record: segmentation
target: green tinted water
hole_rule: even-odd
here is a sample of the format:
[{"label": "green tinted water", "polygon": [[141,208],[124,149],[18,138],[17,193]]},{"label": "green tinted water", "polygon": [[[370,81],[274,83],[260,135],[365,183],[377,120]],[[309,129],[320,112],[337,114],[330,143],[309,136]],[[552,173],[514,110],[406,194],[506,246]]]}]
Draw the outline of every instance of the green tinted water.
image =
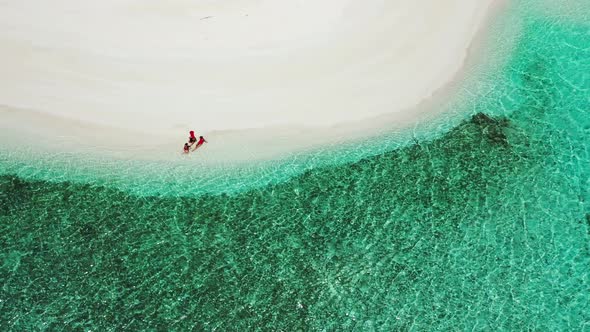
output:
[{"label": "green tinted water", "polygon": [[54,181],[34,180],[34,166],[19,174],[12,154],[2,152],[0,186],[0,330],[285,330],[369,331],[374,330],[590,330],[590,25],[530,15],[520,34],[520,43],[493,90],[483,91],[463,103],[474,115],[436,139],[385,151],[352,163],[315,168],[297,176],[233,194],[178,196],[162,188],[160,196],[138,195],[106,182],[87,182],[68,173]]}]

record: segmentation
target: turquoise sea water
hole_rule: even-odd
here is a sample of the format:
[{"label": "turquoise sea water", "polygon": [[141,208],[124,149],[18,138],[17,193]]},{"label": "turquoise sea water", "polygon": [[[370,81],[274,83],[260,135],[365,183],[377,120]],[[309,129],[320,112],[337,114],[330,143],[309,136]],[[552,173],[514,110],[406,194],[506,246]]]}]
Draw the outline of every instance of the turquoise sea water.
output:
[{"label": "turquoise sea water", "polygon": [[164,181],[134,191],[123,185],[123,176],[112,183],[70,169],[49,181],[55,174],[2,149],[0,155],[0,331],[81,330],[307,331],[486,330],[590,331],[590,22],[555,11],[528,11],[523,17],[517,45],[505,65],[494,74],[495,83],[488,89],[479,89],[463,101],[465,120],[433,137],[395,148],[385,141],[372,153],[291,173],[280,162],[259,184],[224,193],[222,184],[209,194],[190,191],[184,196],[163,186]]}]

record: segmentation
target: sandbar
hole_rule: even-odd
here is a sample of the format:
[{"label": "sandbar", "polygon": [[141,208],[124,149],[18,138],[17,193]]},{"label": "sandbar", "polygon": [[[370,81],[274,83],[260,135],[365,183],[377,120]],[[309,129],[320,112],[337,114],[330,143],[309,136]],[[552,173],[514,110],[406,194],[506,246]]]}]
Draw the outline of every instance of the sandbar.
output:
[{"label": "sandbar", "polygon": [[506,1],[490,0],[424,0],[414,1],[350,0],[300,1],[160,0],[149,1],[109,0],[94,2],[59,0],[46,3],[30,0],[0,3],[0,76],[0,114],[4,134],[0,139],[23,143],[36,133],[43,133],[46,145],[54,141],[56,149],[73,149],[77,147],[120,155],[167,156],[180,150],[190,129],[207,137],[210,142],[203,157],[229,159],[271,158],[275,155],[335,142],[341,139],[362,137],[391,126],[407,126],[424,117],[426,103],[457,81],[479,33],[489,24],[489,17]]}]

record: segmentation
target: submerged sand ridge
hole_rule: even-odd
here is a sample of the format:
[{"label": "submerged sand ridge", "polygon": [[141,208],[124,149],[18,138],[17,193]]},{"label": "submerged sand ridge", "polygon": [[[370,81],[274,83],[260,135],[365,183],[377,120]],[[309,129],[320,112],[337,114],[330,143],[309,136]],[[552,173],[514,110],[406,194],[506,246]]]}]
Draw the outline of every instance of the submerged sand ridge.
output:
[{"label": "submerged sand ridge", "polygon": [[148,133],[176,142],[191,127],[204,134],[220,135],[216,141],[239,142],[241,134],[228,131],[257,128],[275,128],[289,141],[305,132],[304,128],[314,127],[326,132],[338,124],[337,135],[347,135],[342,125],[386,114],[407,122],[412,118],[411,108],[427,99],[453,79],[465,61],[468,49],[495,1],[452,0],[443,2],[434,0],[408,1],[246,1],[103,1],[95,3],[61,0],[46,4],[26,0],[17,2],[0,4],[0,46],[4,55],[0,67],[0,103],[10,108],[40,112],[52,117],[52,122],[60,118],[141,133]]}]

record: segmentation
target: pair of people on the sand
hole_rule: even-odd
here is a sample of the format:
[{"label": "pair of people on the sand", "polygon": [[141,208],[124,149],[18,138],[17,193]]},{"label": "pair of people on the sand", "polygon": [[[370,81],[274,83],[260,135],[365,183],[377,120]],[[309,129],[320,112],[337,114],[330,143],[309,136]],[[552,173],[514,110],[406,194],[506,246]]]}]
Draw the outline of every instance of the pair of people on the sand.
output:
[{"label": "pair of people on the sand", "polygon": [[193,130],[188,133],[190,134],[188,143],[185,143],[184,148],[184,153],[189,153],[190,149],[191,146],[196,143],[196,144],[192,151],[194,151],[205,143],[207,143],[203,136],[199,136],[198,142]]}]

